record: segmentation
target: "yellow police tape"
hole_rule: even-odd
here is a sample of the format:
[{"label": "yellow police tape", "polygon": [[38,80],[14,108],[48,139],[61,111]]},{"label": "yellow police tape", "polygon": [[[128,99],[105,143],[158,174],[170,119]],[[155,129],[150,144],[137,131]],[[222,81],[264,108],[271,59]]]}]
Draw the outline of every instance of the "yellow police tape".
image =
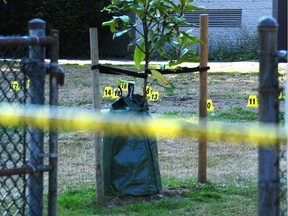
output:
[{"label": "yellow police tape", "polygon": [[247,124],[249,123],[241,124],[223,123],[207,122],[209,123],[202,122],[195,124],[184,121],[180,121],[167,119],[140,117],[136,115],[104,114],[91,111],[53,108],[46,106],[22,106],[3,103],[0,106],[0,124],[11,127],[20,126],[26,126],[30,125],[42,129],[56,129],[66,131],[86,130],[92,132],[102,132],[123,135],[141,135],[146,134],[152,136],[156,134],[161,136],[188,137],[198,138],[201,137],[211,141],[217,141],[221,140],[236,143],[246,143],[250,145],[258,145],[270,147],[287,141],[287,137],[283,127],[280,127],[274,124]]}]

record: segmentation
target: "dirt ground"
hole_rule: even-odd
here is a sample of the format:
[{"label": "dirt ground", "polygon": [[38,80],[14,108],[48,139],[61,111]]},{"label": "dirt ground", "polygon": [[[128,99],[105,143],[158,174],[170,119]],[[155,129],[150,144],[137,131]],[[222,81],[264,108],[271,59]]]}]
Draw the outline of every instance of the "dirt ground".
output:
[{"label": "dirt ground", "polygon": [[[254,73],[259,71],[259,66],[257,62],[217,63],[212,63],[208,65],[212,68],[208,73],[214,73],[214,76],[208,77],[208,98],[212,99],[215,110],[225,110],[234,106],[238,106],[246,108],[248,96],[257,94],[258,84],[258,76]],[[94,149],[92,143],[93,135],[83,131],[72,133],[60,133],[59,138],[59,192],[62,193],[68,189],[86,186],[95,187]],[[207,175],[208,181],[223,184],[229,184],[229,182],[257,182],[257,149],[254,148],[240,141],[238,144],[234,144],[222,142],[208,142],[208,149]],[[190,138],[182,138],[158,137],[159,161],[162,178],[197,178],[198,174],[198,141]],[[166,78],[175,84],[176,88],[174,95],[168,95],[159,87],[155,86],[154,90],[160,92],[161,96],[160,102],[150,102],[149,106],[152,117],[160,116],[166,113],[179,113],[186,114],[198,112],[199,88],[199,79],[198,74],[191,74],[180,76],[172,75]],[[84,68],[72,66],[65,66],[65,85],[59,90],[59,98],[60,106],[68,106],[77,109],[92,110],[91,87],[91,80],[89,66]],[[106,85],[111,85],[116,82],[114,77],[112,78],[107,75],[101,75],[100,79],[102,92]],[[109,109],[110,105],[112,101],[106,100],[102,100],[102,109]],[[280,71],[286,71],[286,65],[282,64],[278,66]],[[221,76],[222,72],[232,72],[232,76]]]}]

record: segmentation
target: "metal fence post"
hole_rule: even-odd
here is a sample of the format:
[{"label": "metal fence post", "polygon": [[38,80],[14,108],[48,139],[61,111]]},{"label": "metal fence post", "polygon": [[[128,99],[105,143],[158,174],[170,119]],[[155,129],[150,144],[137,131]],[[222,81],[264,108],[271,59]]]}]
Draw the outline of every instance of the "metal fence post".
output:
[{"label": "metal fence post", "polygon": [[[58,148],[58,130],[51,125],[50,129],[49,138],[49,152],[50,154],[49,159],[49,163],[52,168],[49,172],[49,176],[48,205],[48,216],[57,216],[57,182]],[[58,65],[59,41],[59,30],[51,30],[51,36],[55,38],[55,42],[51,48],[50,55],[51,55],[50,70],[50,81],[49,79],[50,89],[49,102],[52,107],[58,105],[58,88],[61,77]]]},{"label": "metal fence post", "polygon": [[[45,47],[38,45],[34,46],[29,46],[29,59],[33,68],[33,70],[29,73],[30,83],[29,93],[31,96],[31,103],[34,104],[44,105],[44,95],[45,73],[46,73],[45,66]],[[28,216],[39,216],[43,215],[43,172],[39,171],[29,175],[28,184]],[[28,146],[30,151],[29,160],[29,164],[37,170],[37,166],[42,165],[43,163],[43,159],[40,155],[43,151],[43,146],[44,134],[42,130],[36,128],[30,127],[30,138]],[[45,21],[38,19],[34,19],[28,22],[29,34],[30,37],[40,37],[45,36]]]},{"label": "metal fence post", "polygon": [[[259,42],[259,96],[259,121],[262,122],[279,124],[279,106],[278,95],[279,91],[278,84],[278,61],[275,55],[277,50],[277,37],[278,23],[273,17],[268,16],[261,18],[258,26]],[[272,148],[259,147],[258,156],[259,154],[258,185],[259,194],[258,201],[258,216],[274,216],[279,215],[279,151],[278,147]],[[276,140],[275,145],[279,146],[279,144]]]}]

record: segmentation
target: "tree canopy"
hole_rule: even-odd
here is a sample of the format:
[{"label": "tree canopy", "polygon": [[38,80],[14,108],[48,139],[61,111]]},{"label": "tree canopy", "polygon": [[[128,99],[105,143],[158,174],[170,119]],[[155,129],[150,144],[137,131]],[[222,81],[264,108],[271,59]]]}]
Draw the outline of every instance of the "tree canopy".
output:
[{"label": "tree canopy", "polygon": [[28,21],[34,18],[39,18],[46,21],[46,28],[48,33],[51,28],[60,30],[60,58],[90,58],[89,39],[89,27],[97,27],[99,30],[99,47],[101,51],[103,44],[101,42],[104,38],[111,35],[108,29],[101,26],[102,22],[110,18],[110,14],[101,12],[102,8],[109,4],[110,0],[102,0],[98,1],[92,0],[42,0],[38,1],[32,0],[2,0],[0,3],[0,15],[1,19],[0,26],[0,35],[6,36],[17,35],[28,35],[28,29],[27,25]]}]

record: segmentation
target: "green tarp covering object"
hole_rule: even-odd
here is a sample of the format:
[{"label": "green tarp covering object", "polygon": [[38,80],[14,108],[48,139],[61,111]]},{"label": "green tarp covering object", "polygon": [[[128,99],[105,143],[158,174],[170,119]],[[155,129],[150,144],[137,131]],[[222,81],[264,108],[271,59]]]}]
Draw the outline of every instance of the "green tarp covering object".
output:
[{"label": "green tarp covering object", "polygon": [[[103,160],[104,182],[105,191],[107,192],[112,191],[118,193],[136,196],[151,195],[162,192],[162,188],[160,172],[158,160],[158,153],[156,137],[149,137],[145,134],[142,136],[121,136],[117,134],[109,133],[109,135],[104,134],[103,143]],[[151,118],[146,99],[139,95],[133,95],[133,90],[131,95],[130,91],[127,97],[121,97],[112,103],[110,110],[110,113],[114,115],[127,115],[127,118],[132,118],[133,115],[141,116],[144,118]]]}]

